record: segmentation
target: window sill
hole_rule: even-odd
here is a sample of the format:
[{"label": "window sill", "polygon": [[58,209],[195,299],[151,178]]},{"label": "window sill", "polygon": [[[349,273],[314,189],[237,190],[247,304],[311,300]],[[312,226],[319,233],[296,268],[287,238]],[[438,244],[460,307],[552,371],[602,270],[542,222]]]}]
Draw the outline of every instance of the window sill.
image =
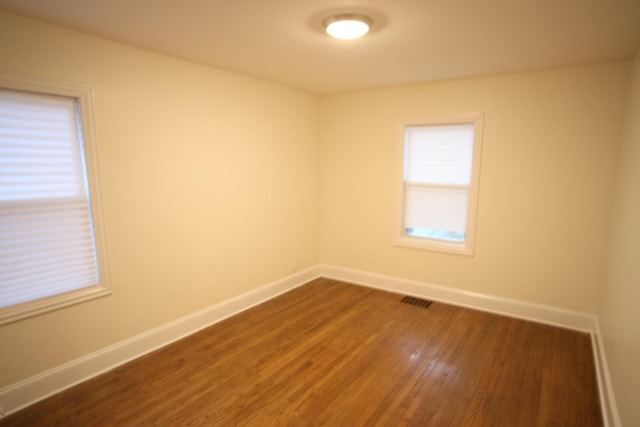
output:
[{"label": "window sill", "polygon": [[103,286],[96,285],[74,291],[24,303],[6,307],[0,309],[0,325],[6,324],[52,311],[68,306],[111,295],[111,290]]},{"label": "window sill", "polygon": [[425,238],[412,237],[404,235],[395,240],[394,245],[398,246],[431,251],[449,253],[468,256],[474,256],[473,248],[469,246],[468,242],[463,242],[459,243]]}]

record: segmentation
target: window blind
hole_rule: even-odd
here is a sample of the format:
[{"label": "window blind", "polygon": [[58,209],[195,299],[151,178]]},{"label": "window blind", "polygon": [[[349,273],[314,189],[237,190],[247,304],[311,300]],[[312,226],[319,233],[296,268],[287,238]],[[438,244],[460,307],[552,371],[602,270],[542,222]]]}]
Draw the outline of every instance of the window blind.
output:
[{"label": "window blind", "polygon": [[408,185],[405,192],[405,227],[416,230],[440,230],[464,234],[466,229],[468,190],[455,188],[432,188],[415,185]]},{"label": "window blind", "polygon": [[405,150],[403,224],[407,235],[453,241],[464,241],[468,212],[468,203],[472,169],[474,125],[470,124],[410,126],[406,127]]},{"label": "window blind", "polygon": [[92,225],[77,103],[76,98],[0,89],[0,307],[6,307],[91,286],[98,284],[98,269]]}]

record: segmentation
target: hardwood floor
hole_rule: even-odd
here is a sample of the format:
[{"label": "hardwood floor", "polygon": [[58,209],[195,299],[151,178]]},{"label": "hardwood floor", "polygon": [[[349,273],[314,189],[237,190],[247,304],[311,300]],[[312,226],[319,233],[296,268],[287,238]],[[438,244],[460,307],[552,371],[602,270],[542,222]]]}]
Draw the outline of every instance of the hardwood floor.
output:
[{"label": "hardwood floor", "polygon": [[320,278],[308,284],[215,325],[185,339],[43,401],[0,421],[0,426],[331,426],[602,426],[589,335],[581,333],[433,302],[428,308],[400,303],[403,296]]}]

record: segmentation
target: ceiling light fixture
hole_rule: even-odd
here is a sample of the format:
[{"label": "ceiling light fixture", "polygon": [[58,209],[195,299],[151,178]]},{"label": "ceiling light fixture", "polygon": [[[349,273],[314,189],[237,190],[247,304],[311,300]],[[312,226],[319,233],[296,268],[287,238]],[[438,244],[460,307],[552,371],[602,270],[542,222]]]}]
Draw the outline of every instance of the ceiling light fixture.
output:
[{"label": "ceiling light fixture", "polygon": [[358,14],[341,14],[328,17],[323,21],[327,34],[338,39],[349,40],[358,38],[364,36],[369,30],[373,20],[367,16]]}]

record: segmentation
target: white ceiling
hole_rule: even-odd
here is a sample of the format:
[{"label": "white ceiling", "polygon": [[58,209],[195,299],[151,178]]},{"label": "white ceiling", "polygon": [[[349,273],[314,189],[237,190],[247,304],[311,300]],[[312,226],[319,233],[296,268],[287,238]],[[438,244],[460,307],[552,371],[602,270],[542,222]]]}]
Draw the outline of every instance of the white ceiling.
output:
[{"label": "white ceiling", "polygon": [[[640,47],[640,0],[0,0],[2,8],[129,44],[178,57],[320,93],[329,93],[341,91],[545,68],[631,58]],[[334,40],[323,34],[322,20],[335,12],[363,12],[375,19],[372,33],[358,41]]]}]

